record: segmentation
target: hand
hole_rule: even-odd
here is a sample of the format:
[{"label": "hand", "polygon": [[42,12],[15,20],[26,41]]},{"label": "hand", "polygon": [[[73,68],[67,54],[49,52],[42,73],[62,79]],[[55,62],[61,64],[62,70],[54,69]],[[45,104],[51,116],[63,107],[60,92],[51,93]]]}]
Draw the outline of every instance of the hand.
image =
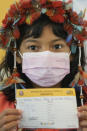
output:
[{"label": "hand", "polygon": [[0,131],[14,131],[15,130],[16,131],[17,126],[20,121],[20,120],[22,116],[22,112],[20,110],[14,109],[7,109],[1,113],[0,116]]},{"label": "hand", "polygon": [[83,107],[79,107],[78,110],[79,123],[81,131],[87,131],[87,106],[81,106]]}]

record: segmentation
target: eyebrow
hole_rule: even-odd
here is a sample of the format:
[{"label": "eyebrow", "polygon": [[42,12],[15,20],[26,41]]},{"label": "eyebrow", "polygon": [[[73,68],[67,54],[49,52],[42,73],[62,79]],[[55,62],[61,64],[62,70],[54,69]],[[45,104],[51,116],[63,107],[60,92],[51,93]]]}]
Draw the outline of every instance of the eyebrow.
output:
[{"label": "eyebrow", "polygon": [[[26,42],[24,43],[31,42],[39,43],[41,42],[36,39],[30,39],[32,40],[28,39],[24,41]],[[54,43],[58,41],[65,41],[63,39],[59,38],[57,39],[52,40],[49,42]]]},{"label": "eyebrow", "polygon": [[33,39],[31,40],[28,39],[24,41],[27,43],[28,42],[39,42],[39,41],[34,39],[33,41]]},{"label": "eyebrow", "polygon": [[64,43],[64,40],[60,38],[58,39],[53,40],[50,42],[54,43],[58,41],[63,41]]}]

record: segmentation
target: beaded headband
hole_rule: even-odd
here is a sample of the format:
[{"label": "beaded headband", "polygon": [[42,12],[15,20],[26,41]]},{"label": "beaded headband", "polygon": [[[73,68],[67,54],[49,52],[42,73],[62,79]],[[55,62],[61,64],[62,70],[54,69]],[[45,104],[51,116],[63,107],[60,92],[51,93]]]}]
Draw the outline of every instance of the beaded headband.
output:
[{"label": "beaded headband", "polygon": [[[72,1],[70,0],[67,2],[64,1],[66,0],[21,0],[18,2],[16,2],[12,5],[11,6],[3,21],[2,22],[2,26],[0,29],[0,47],[2,48],[6,48],[10,47],[11,41],[17,39],[19,39],[20,35],[20,33],[18,27],[18,26],[23,24],[24,23],[30,25],[36,20],[43,14],[47,15],[50,19],[52,21],[56,23],[64,23],[64,28],[68,33],[68,37],[66,41],[68,45],[70,45],[72,48],[72,53],[75,53],[76,47],[79,46],[83,46],[83,41],[87,39],[87,32],[86,30],[87,22],[83,20],[84,14],[85,13],[80,12],[80,14],[78,14],[72,10]],[[77,41],[77,45],[76,42],[73,41]]]}]

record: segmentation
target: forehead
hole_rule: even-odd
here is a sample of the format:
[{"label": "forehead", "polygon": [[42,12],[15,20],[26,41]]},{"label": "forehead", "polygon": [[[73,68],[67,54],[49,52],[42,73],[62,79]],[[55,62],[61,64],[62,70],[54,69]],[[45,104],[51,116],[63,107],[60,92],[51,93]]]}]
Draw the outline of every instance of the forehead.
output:
[{"label": "forehead", "polygon": [[54,34],[51,26],[49,25],[48,25],[44,27],[42,32],[40,36],[41,39],[43,37],[48,40],[51,39],[56,38],[60,38]]},{"label": "forehead", "polygon": [[[32,36],[33,37],[29,37],[24,40],[25,42],[29,39],[32,40],[30,39],[35,39],[41,41],[48,42],[52,41],[56,39],[60,39],[58,40],[66,42],[65,41],[62,37],[63,36],[58,37],[60,36],[55,35],[53,31],[52,26],[48,25],[44,27],[39,37],[36,38]],[[38,30],[39,30],[39,29],[38,28]]]}]

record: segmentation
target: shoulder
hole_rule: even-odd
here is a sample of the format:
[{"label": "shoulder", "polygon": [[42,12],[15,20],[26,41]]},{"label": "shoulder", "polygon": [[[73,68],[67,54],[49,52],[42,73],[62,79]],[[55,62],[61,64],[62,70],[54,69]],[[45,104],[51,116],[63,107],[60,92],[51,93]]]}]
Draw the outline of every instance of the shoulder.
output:
[{"label": "shoulder", "polygon": [[1,90],[0,93],[0,112],[1,112],[8,108],[15,108],[14,103],[7,100],[7,98]]}]

